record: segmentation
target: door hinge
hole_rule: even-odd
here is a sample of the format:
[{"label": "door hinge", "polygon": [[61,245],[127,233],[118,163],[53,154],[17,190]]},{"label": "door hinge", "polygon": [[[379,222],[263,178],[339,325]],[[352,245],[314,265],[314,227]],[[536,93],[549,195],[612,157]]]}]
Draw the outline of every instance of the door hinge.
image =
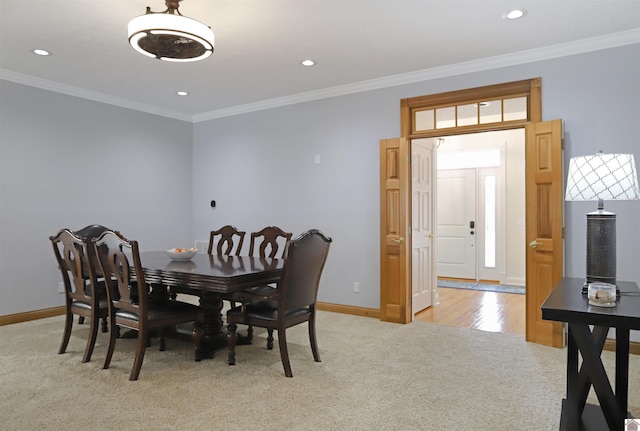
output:
[{"label": "door hinge", "polygon": [[564,150],[565,148],[565,140],[563,136],[561,139],[561,149]]},{"label": "door hinge", "polygon": [[562,239],[565,239],[566,228],[564,226],[562,229]]}]

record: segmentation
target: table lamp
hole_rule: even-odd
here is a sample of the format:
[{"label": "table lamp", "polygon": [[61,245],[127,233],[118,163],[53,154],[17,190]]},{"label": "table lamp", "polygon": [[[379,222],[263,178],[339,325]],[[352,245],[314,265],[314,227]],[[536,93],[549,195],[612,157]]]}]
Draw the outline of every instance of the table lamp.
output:
[{"label": "table lamp", "polygon": [[582,291],[586,294],[588,283],[606,283],[616,285],[616,214],[604,210],[604,200],[635,200],[640,199],[640,190],[633,154],[606,154],[599,152],[593,155],[574,157],[570,159],[565,201],[575,201],[598,200],[597,210],[586,214],[587,237],[586,252],[586,280]]}]

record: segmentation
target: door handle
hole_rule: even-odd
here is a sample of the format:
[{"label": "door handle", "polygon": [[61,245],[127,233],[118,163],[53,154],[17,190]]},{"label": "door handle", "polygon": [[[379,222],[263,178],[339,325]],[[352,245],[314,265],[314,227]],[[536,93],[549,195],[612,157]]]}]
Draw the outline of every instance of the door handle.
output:
[{"label": "door handle", "polygon": [[399,244],[403,244],[404,242],[404,238],[402,237],[400,237],[396,239],[392,239],[392,241],[397,243]]},{"label": "door handle", "polygon": [[540,245],[542,245],[542,243],[535,240],[534,240],[529,243],[529,246],[534,249],[538,247]]}]

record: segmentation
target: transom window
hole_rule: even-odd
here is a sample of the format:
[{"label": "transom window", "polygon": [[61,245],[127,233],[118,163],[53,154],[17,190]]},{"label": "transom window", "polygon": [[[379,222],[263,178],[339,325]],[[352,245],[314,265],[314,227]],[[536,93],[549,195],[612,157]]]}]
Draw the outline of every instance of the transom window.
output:
[{"label": "transom window", "polygon": [[531,79],[424,96],[401,99],[401,136],[408,138],[436,137],[493,130],[504,130],[522,127],[528,123],[541,121],[541,78]]},{"label": "transom window", "polygon": [[483,124],[502,123],[517,120],[528,120],[528,100],[526,96],[489,100],[480,100],[468,103],[424,109],[414,109],[414,132],[418,132],[479,125]]}]

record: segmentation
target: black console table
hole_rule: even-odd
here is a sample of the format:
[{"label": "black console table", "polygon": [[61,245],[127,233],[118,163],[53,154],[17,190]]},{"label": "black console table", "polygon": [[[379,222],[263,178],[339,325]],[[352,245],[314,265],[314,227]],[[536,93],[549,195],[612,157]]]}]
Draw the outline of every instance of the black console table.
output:
[{"label": "black console table", "polygon": [[[635,282],[617,282],[617,286],[621,293],[616,302],[616,307],[609,308],[599,307],[589,305],[587,295],[580,293],[585,279],[575,278],[563,278],[555,287],[541,307],[543,319],[568,322],[567,390],[566,397],[562,403],[560,430],[577,430],[581,431],[610,430],[622,431],[628,414],[629,339],[631,329],[640,330],[640,290]],[[610,328],[616,328],[615,394],[601,360],[601,354]],[[586,401],[591,385],[595,390],[600,406],[587,404]],[[578,369],[578,351],[582,357],[582,365]]]}]

